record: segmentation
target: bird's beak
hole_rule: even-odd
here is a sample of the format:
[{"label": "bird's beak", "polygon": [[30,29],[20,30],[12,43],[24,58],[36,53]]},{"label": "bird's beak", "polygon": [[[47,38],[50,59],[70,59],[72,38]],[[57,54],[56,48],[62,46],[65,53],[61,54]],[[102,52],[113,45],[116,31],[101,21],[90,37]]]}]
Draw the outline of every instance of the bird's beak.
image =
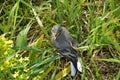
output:
[{"label": "bird's beak", "polygon": [[55,34],[56,39],[58,37],[60,33],[56,33],[58,34]]},{"label": "bird's beak", "polygon": [[58,34],[52,32],[52,33],[54,40],[58,37],[60,33],[56,33]]}]

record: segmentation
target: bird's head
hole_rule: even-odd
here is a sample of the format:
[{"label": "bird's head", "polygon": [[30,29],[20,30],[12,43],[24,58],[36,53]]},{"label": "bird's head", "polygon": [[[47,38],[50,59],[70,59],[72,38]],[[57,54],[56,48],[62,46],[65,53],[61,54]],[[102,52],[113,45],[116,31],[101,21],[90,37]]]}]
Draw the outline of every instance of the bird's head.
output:
[{"label": "bird's head", "polygon": [[61,28],[59,25],[54,25],[52,29],[51,30],[52,35],[53,39],[56,39],[60,34],[62,30],[62,26]]}]

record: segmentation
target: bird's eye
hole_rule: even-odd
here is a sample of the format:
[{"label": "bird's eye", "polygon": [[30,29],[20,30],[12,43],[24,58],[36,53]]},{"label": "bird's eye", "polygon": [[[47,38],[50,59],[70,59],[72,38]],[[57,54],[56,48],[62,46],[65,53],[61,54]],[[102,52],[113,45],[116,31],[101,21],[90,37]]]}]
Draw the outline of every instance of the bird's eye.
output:
[{"label": "bird's eye", "polygon": [[53,29],[50,31],[53,33],[55,33],[55,30]]}]

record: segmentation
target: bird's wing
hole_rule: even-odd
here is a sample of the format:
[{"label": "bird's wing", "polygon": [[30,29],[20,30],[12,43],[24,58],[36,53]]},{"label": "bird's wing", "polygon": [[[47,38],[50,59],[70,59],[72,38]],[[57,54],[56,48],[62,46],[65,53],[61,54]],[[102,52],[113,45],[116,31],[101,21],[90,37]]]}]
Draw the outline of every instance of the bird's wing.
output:
[{"label": "bird's wing", "polygon": [[77,63],[77,56],[75,51],[75,53],[69,48],[65,48],[63,49],[58,49],[58,52],[62,54],[60,55],[62,55],[68,59],[69,60],[75,63],[76,61]]},{"label": "bird's wing", "polygon": [[62,27],[62,28],[64,32],[65,38],[66,36],[67,41],[69,41],[72,46],[77,47],[77,43],[71,36],[69,32],[66,28]]}]

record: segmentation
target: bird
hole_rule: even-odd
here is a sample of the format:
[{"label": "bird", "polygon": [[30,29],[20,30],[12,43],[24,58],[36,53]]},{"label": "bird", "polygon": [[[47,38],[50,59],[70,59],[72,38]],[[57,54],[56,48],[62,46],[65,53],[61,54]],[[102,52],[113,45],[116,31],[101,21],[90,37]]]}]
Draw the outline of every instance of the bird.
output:
[{"label": "bird", "polygon": [[79,55],[79,51],[75,50],[75,48],[76,48],[78,44],[77,43],[72,37],[69,32],[66,28],[59,25],[54,25],[51,30],[51,41],[53,45],[57,50],[57,52],[70,61],[71,69],[71,76],[74,77],[76,75],[77,71],[82,72],[82,65],[79,60],[78,53]]}]

